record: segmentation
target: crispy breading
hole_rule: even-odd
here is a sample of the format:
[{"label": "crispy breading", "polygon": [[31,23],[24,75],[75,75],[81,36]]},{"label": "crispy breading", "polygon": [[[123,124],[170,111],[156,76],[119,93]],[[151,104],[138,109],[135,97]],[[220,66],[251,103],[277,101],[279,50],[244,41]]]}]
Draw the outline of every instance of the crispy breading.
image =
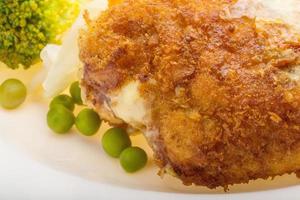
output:
[{"label": "crispy breading", "polygon": [[83,85],[86,89],[87,99],[97,107],[101,107],[105,98],[105,93],[117,90],[128,81],[137,80],[141,82],[141,93],[151,107],[151,123],[145,126],[158,133],[148,138],[149,143],[153,148],[157,162],[163,169],[170,167],[185,184],[203,185],[212,188],[239,183],[246,183],[250,180],[271,177],[300,170],[300,88],[298,83],[289,76],[300,63],[300,43],[299,36],[291,32],[293,38],[281,33],[289,32],[289,27],[283,24],[268,22],[261,22],[245,17],[232,19],[224,17],[224,8],[236,2],[228,0],[128,0],[107,10],[95,21],[88,22],[88,30],[81,32],[80,45],[80,56],[85,65],[84,70]]}]

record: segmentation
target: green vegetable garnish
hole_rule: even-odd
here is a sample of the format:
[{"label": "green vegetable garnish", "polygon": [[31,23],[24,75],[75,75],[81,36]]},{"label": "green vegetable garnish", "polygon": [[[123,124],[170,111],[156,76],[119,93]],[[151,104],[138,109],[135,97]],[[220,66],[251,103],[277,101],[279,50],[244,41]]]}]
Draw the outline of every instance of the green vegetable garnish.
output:
[{"label": "green vegetable garnish", "polygon": [[79,82],[77,81],[71,84],[69,92],[73,99],[76,104],[81,105],[83,104],[81,97],[81,88],[79,86]]},{"label": "green vegetable garnish", "polygon": [[57,133],[61,134],[66,133],[70,130],[74,123],[75,119],[75,118],[72,112],[68,109],[62,105],[60,105],[58,104],[51,108],[47,114],[47,123],[50,129]]},{"label": "green vegetable garnish", "polygon": [[6,109],[13,109],[17,107],[23,103],[26,97],[27,93],[27,91],[25,85],[20,81],[16,79],[8,79],[1,84],[0,89],[0,105]]},{"label": "green vegetable garnish", "polygon": [[80,11],[80,7],[78,1],[62,0],[0,0],[0,61],[4,62],[9,67],[14,69],[18,67],[21,63],[26,69],[39,60],[39,56],[41,51],[47,43],[59,43],[63,33],[71,26]]},{"label": "green vegetable garnish", "polygon": [[52,100],[50,104],[50,108],[54,107],[55,105],[59,104],[64,106],[71,111],[73,111],[75,107],[73,99],[70,96],[66,95],[60,95],[58,96],[57,96]]},{"label": "green vegetable garnish", "polygon": [[142,149],[138,147],[129,147],[122,152],[120,156],[120,163],[121,165],[125,171],[130,173],[135,172],[139,170],[145,166],[148,160],[146,152]]},{"label": "green vegetable garnish", "polygon": [[102,145],[105,152],[112,157],[118,158],[123,150],[131,146],[131,141],[126,131],[120,128],[112,128],[107,131],[104,134],[102,138]]},{"label": "green vegetable garnish", "polygon": [[101,120],[99,116],[96,112],[91,109],[86,109],[88,108],[84,109],[78,114],[78,115],[75,121],[75,124],[77,128],[83,135],[87,136],[91,136],[95,134],[98,131],[101,124]]}]

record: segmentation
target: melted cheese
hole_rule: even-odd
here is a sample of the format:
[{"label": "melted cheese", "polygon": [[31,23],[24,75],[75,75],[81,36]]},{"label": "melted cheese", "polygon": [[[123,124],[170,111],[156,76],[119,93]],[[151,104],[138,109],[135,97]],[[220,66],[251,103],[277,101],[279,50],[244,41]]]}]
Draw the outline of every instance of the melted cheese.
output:
[{"label": "melted cheese", "polygon": [[147,121],[147,112],[144,99],[141,96],[139,91],[139,87],[140,83],[137,81],[132,81],[126,85],[121,88],[117,93],[118,94],[112,95],[110,96],[111,102],[110,107],[116,116],[132,126],[139,129],[142,129],[144,125]]}]

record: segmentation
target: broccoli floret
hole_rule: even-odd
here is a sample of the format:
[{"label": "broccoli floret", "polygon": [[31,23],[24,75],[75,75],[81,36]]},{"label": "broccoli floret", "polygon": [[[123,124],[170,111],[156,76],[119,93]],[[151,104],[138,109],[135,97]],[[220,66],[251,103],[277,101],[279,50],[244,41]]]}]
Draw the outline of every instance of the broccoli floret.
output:
[{"label": "broccoli floret", "polygon": [[4,62],[9,67],[14,69],[21,65],[27,68],[38,61],[40,52],[47,43],[59,43],[62,35],[73,22],[79,13],[80,10],[78,2],[73,0],[26,0],[0,0],[0,61]]}]

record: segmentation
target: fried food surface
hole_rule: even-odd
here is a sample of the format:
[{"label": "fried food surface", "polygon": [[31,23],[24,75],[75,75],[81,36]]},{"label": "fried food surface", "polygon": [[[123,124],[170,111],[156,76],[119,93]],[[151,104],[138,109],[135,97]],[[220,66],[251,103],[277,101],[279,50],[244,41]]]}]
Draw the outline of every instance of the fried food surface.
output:
[{"label": "fried food surface", "polygon": [[82,32],[80,40],[81,58],[85,64],[83,82],[88,100],[96,107],[102,107],[105,100],[105,94],[116,90],[131,80],[138,80],[141,84],[140,91],[151,110],[151,122],[145,125],[151,134],[145,134],[154,151],[157,160],[162,169],[171,168],[185,184],[203,185],[212,188],[239,183],[246,183],[250,180],[271,177],[300,170],[300,88],[297,82],[289,76],[300,63],[300,47],[299,36],[291,31],[287,25],[269,22],[258,23],[255,19],[244,17],[232,19],[224,17],[223,9],[236,2],[228,0],[129,0],[112,7],[101,15],[96,21],[89,21],[88,30]]}]

